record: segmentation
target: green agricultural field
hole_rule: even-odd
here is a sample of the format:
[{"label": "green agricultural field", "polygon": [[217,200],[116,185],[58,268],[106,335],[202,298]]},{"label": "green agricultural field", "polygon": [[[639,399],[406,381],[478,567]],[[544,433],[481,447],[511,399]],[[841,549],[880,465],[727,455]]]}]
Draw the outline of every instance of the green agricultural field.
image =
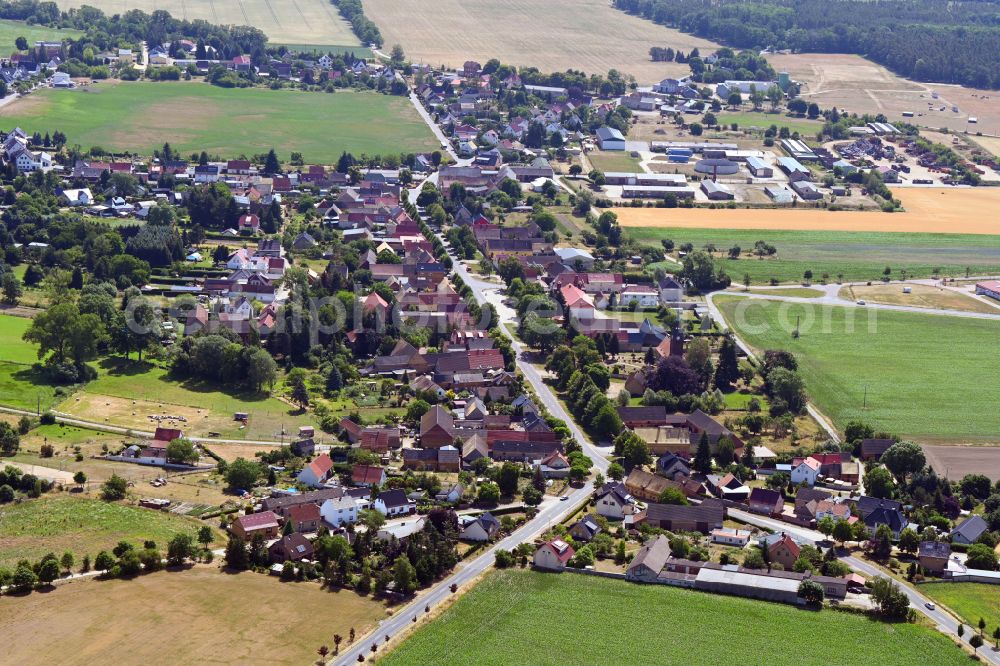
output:
[{"label": "green agricultural field", "polygon": [[816,132],[822,128],[822,123],[818,121],[813,121],[806,118],[793,118],[780,113],[775,114],[762,112],[751,112],[731,113],[722,112],[716,114],[719,124],[726,127],[736,122],[740,129],[747,129],[751,127],[766,129],[775,124],[778,128],[787,127],[791,133],[797,132],[807,138],[815,138]]},{"label": "green agricultural field", "polygon": [[959,615],[972,627],[977,627],[980,617],[987,621],[987,631],[991,633],[993,628],[1000,624],[1000,586],[978,583],[954,583],[936,582],[920,585],[920,591]]},{"label": "green agricultural field", "polygon": [[[661,239],[671,239],[677,246],[690,242],[696,249],[712,243],[717,249],[716,260],[734,280],[742,282],[744,274],[749,273],[753,285],[765,285],[773,278],[783,282],[800,282],[806,270],[812,270],[815,282],[825,273],[834,281],[840,273],[847,281],[880,280],[886,267],[891,269],[893,278],[901,278],[901,269],[906,269],[908,277],[932,277],[936,268],[944,275],[964,277],[967,267],[973,275],[1000,272],[1000,237],[985,235],[865,232],[662,228],[646,227],[625,227],[625,234],[641,243],[662,248]],[[748,255],[757,240],[762,240],[778,249],[774,258],[758,259]],[[732,246],[738,246],[744,251],[740,259],[728,260],[727,253]],[[669,271],[677,265],[667,262],[658,265]]]},{"label": "green agricultural field", "polygon": [[[928,443],[990,443],[1000,439],[994,420],[983,415],[995,413],[994,407],[1000,399],[1000,385],[995,380],[995,367],[983,361],[983,349],[988,349],[1000,334],[1000,321],[848,307],[785,303],[758,299],[741,309],[739,296],[726,296],[715,299],[729,324],[749,344],[757,350],[784,349],[795,353],[810,399],[842,429],[850,420],[864,420],[876,428]],[[798,340],[791,337],[797,321],[801,332]]]},{"label": "green agricultural field", "polygon": [[170,538],[180,532],[196,533],[202,523],[170,513],[155,511],[119,503],[109,503],[101,500],[64,496],[48,496],[0,507],[0,521],[3,525],[0,535],[0,566],[11,567],[20,559],[25,558],[35,561],[50,551],[60,555],[67,550],[73,553],[78,562],[85,554],[94,557],[101,549],[110,550],[121,540],[127,540],[138,546],[148,539],[156,541],[158,547],[164,550]]},{"label": "green agricultural field", "polygon": [[48,41],[57,42],[67,38],[75,38],[84,33],[77,30],[52,28],[38,25],[29,25],[23,21],[9,20],[0,20],[0,50],[6,54],[15,48],[16,38],[23,36],[28,41],[29,47],[33,47],[36,41]]},{"label": "green agricultural field", "polygon": [[19,125],[29,133],[63,131],[73,143],[86,147],[99,146],[112,151],[132,151],[147,154],[167,143],[183,154],[204,151],[224,157],[257,154],[274,147],[282,160],[289,160],[291,152],[301,152],[306,162],[333,163],[345,151],[360,154],[397,154],[403,152],[433,150],[438,144],[407,98],[380,94],[343,91],[334,94],[257,88],[225,89],[202,82],[102,82],[74,90],[45,89],[0,109],[0,123],[8,126]]},{"label": "green agricultural field", "polygon": [[575,575],[508,570],[493,573],[440,617],[418,631],[380,662],[388,666],[419,664],[475,665],[480,666],[520,663],[569,664],[626,663],[713,665],[731,660],[734,646],[746,646],[752,664],[784,663],[792,653],[796,664],[910,666],[915,663],[962,664],[969,660],[950,640],[928,627],[910,624],[882,624],[857,615],[828,610],[811,612],[784,605],[661,586],[642,586],[622,581]]}]

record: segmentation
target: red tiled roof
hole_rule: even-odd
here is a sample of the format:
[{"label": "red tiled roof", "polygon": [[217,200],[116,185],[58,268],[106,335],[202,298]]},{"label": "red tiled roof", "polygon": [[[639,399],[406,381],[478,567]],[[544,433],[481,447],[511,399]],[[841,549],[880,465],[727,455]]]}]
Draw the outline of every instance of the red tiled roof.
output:
[{"label": "red tiled roof", "polygon": [[244,515],[237,519],[245,531],[256,529],[263,529],[272,526],[278,526],[278,517],[273,511],[265,511],[259,513]]},{"label": "red tiled roof", "polygon": [[383,469],[377,466],[359,465],[355,465],[352,470],[352,481],[357,484],[361,483],[376,484],[381,481],[383,473]]}]

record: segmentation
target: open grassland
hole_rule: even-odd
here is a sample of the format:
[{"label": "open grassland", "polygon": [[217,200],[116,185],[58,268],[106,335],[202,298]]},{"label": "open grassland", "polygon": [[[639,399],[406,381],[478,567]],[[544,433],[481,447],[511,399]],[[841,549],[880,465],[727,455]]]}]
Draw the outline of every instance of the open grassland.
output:
[{"label": "open grassland", "polygon": [[712,42],[676,31],[615,10],[605,0],[548,0],[544,2],[520,0],[364,0],[365,14],[379,26],[386,44],[400,43],[412,61],[461,67],[466,60],[473,59],[483,63],[494,57],[510,65],[536,67],[545,72],[573,69],[592,74],[603,74],[613,68],[636,77],[640,83],[651,84],[665,77],[687,74],[687,64],[651,62],[648,51],[652,46],[669,47],[687,52],[696,47],[704,54],[718,47]]},{"label": "open grassland", "polygon": [[[716,299],[729,325],[755,350],[784,349],[794,353],[810,399],[842,429],[851,419],[869,422],[876,428],[924,442],[947,443],[986,443],[1000,440],[995,420],[986,415],[995,414],[994,406],[1000,398],[1000,385],[995,380],[995,367],[983,361],[983,353],[1000,335],[1000,321],[962,318],[848,307],[785,303],[726,296]],[[796,340],[792,335],[798,321],[800,335]]]},{"label": "open grassland", "polygon": [[[772,278],[784,282],[801,282],[806,270],[812,270],[814,281],[819,281],[825,272],[834,281],[840,273],[847,281],[880,280],[886,267],[890,268],[893,279],[899,279],[904,268],[908,277],[932,277],[936,268],[944,276],[964,276],[967,267],[973,276],[1000,272],[1000,236],[943,233],[933,234],[872,232],[806,231],[764,229],[701,228],[669,226],[664,228],[646,227],[626,227],[626,235],[644,244],[661,247],[661,240],[670,239],[678,246],[689,242],[697,249],[710,244],[716,247],[715,260],[736,281],[742,283],[745,274],[750,274],[752,287],[767,284]],[[772,257],[760,259],[748,254],[760,239],[774,246],[778,252]],[[743,252],[740,259],[728,259],[728,249],[738,245]],[[668,271],[676,269],[676,263],[664,262],[661,266]],[[632,213],[632,209],[621,209],[619,219]],[[725,214],[738,211],[704,211]],[[826,213],[832,217],[846,213]]]},{"label": "open grassland", "polygon": [[54,390],[38,372],[33,370],[32,364],[38,361],[36,345],[23,341],[22,336],[30,325],[30,319],[0,314],[0,405],[24,409],[47,409],[58,401]]},{"label": "open grassland", "polygon": [[991,633],[993,628],[1000,623],[1000,586],[977,583],[956,583],[936,582],[920,585],[920,591],[958,614],[972,627],[977,627],[981,617],[987,621],[987,632]]},{"label": "open grassland", "polygon": [[795,664],[874,664],[909,666],[920,661],[939,664],[961,664],[968,660],[948,639],[929,628],[910,624],[881,624],[856,615],[830,611],[810,612],[783,605],[704,593],[665,586],[641,586],[621,581],[567,574],[560,575],[508,570],[492,573],[439,618],[423,628],[380,662],[389,666],[409,664],[486,665],[518,663],[554,664],[637,663],[710,665],[727,661],[734,645],[752,645],[752,663],[782,663],[792,652]]},{"label": "open grassland", "polygon": [[89,5],[102,10],[109,16],[136,9],[149,13],[159,10],[168,11],[174,18],[190,20],[200,19],[215,24],[247,25],[262,30],[272,42],[288,42],[310,44],[358,45],[359,41],[354,35],[350,26],[328,0],[296,0],[292,2],[280,2],[276,0],[58,0],[59,9]]},{"label": "open grassland", "polygon": [[0,507],[0,566],[10,567],[23,557],[33,561],[51,551],[59,555],[66,551],[73,552],[78,562],[85,554],[93,557],[101,550],[110,550],[122,539],[140,546],[144,540],[156,540],[158,547],[165,550],[168,540],[178,533],[187,532],[193,536],[203,523],[171,514],[121,503],[109,503],[101,500],[56,494]]},{"label": "open grassland", "polygon": [[670,208],[627,208],[615,209],[622,225],[628,227],[668,227],[746,229],[801,230],[937,233],[942,232],[989,235],[1000,233],[1000,219],[994,213],[1000,204],[1000,188],[896,188],[892,194],[901,200],[906,211],[892,214],[860,211],[830,211],[819,208],[748,209]]},{"label": "open grassland", "polygon": [[46,89],[0,109],[0,123],[11,126],[19,125],[29,132],[62,130],[74,142],[86,147],[99,146],[109,150],[148,153],[168,142],[180,153],[207,151],[211,155],[227,157],[256,154],[275,147],[281,159],[288,160],[291,152],[301,152],[308,162],[333,163],[344,150],[358,154],[391,154],[434,149],[437,143],[406,97],[344,91],[332,94],[255,88],[225,89],[200,82],[104,82],[75,90]]},{"label": "open grassland", "polygon": [[[1000,105],[995,91],[981,90],[948,84],[921,83],[899,77],[881,66],[858,55],[799,53],[769,55],[767,59],[777,71],[787,71],[793,79],[803,84],[802,95],[806,100],[815,102],[823,109],[834,107],[850,112],[884,114],[892,121],[903,120],[902,111],[911,111],[918,115],[904,120],[933,128],[945,127],[955,130],[981,131],[993,135],[1000,133]],[[967,124],[968,116],[977,116],[978,124]],[[959,107],[959,112],[952,111],[952,105]],[[932,97],[933,91],[939,94],[937,100]]]},{"label": "open grassland", "polygon": [[978,136],[970,135],[967,138],[987,151],[995,156],[1000,156],[1000,137],[990,136]]},{"label": "open grassland", "polygon": [[33,47],[36,41],[50,41],[57,42],[67,38],[75,38],[81,35],[80,31],[72,29],[61,29],[38,25],[29,25],[23,21],[9,20],[0,20],[0,50],[6,54],[15,48],[16,38],[24,36],[28,42],[29,47]]},{"label": "open grassland", "polygon": [[822,123],[804,118],[796,118],[777,113],[769,113],[748,111],[748,112],[731,113],[725,112],[716,114],[720,125],[728,126],[735,122],[740,129],[748,129],[754,127],[766,129],[774,125],[779,128],[786,127],[792,132],[797,132],[807,138],[814,138],[817,131],[822,129]]},{"label": "open grassland", "polygon": [[28,364],[32,364],[38,360],[37,353],[37,346],[28,343],[23,340],[23,336],[31,324],[31,319],[4,315],[0,315],[0,361]]},{"label": "open grassland", "polygon": [[32,594],[26,597],[0,597],[0,634],[17,638],[5,641],[5,662],[20,663],[92,664],[96,662],[162,665],[179,664],[314,663],[319,645],[333,646],[332,637],[338,633],[346,638],[353,626],[359,637],[384,614],[381,604],[347,591],[327,592],[314,583],[281,583],[277,578],[251,573],[227,574],[210,565],[200,565],[185,571],[163,571],[129,580],[82,580],[67,584],[48,594]]},{"label": "open grassland", "polygon": [[841,297],[851,300],[862,299],[872,303],[912,306],[936,309],[950,309],[1000,315],[1000,307],[948,288],[918,284],[909,286],[911,293],[904,293],[902,284],[874,284],[870,286],[852,286],[843,288],[840,292]]},{"label": "open grassland", "polygon": [[641,172],[642,170],[638,159],[631,156],[628,152],[618,151],[614,151],[604,152],[590,152],[587,157],[593,168],[603,172]]},{"label": "open grassland", "polygon": [[[227,438],[272,440],[280,438],[282,428],[293,434],[300,425],[313,425],[310,415],[300,413],[296,407],[263,393],[228,391],[217,385],[194,381],[179,381],[170,378],[164,368],[136,362],[124,363],[117,359],[106,359],[98,365],[99,376],[59,406],[59,410],[78,417],[148,431],[154,430],[157,425],[180,428],[190,435],[207,436],[209,432],[217,432]],[[233,419],[235,412],[247,412],[250,418],[247,427],[243,429]],[[186,420],[152,420],[150,416],[183,416]]]}]

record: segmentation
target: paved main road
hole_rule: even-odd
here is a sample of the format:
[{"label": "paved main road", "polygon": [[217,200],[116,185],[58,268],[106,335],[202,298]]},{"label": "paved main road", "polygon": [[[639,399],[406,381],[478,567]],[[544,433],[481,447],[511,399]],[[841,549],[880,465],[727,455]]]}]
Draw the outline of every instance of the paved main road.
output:
[{"label": "paved main road", "polygon": [[[358,640],[334,659],[334,663],[345,666],[357,663],[358,655],[371,656],[370,649],[373,643],[384,644],[386,635],[392,638],[413,624],[413,618],[422,615],[426,606],[434,607],[451,595],[450,586],[456,584],[461,587],[473,580],[494,564],[496,549],[510,550],[522,543],[529,542],[568,516],[589,499],[593,489],[589,483],[569,494],[568,499],[544,502],[536,517],[475,559],[459,565],[453,574],[418,596],[413,602],[395,612],[392,617],[382,621],[372,632]],[[566,411],[533,365],[523,360],[524,347],[518,340],[512,340],[512,345],[518,359],[518,366],[550,414],[565,421],[575,439],[580,442],[585,452],[593,461],[596,470],[605,475],[610,463],[600,450],[595,447]],[[463,264],[452,255],[453,269],[471,289],[480,303],[491,302],[496,308],[501,321],[496,323],[503,330],[503,323],[513,323],[514,312],[503,304],[498,285],[470,274]]]}]

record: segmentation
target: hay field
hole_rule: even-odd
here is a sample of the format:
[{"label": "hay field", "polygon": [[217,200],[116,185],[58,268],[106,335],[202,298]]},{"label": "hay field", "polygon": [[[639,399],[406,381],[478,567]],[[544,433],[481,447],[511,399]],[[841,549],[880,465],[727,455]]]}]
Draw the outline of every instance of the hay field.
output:
[{"label": "hay field", "polygon": [[360,636],[384,614],[382,604],[349,592],[327,592],[314,583],[282,583],[275,577],[246,572],[234,575],[220,572],[215,565],[199,565],[185,571],[163,571],[129,580],[82,580],[62,585],[50,593],[34,593],[26,597],[0,597],[0,634],[9,637],[4,642],[4,663],[43,663],[76,664],[113,663],[157,665],[188,664],[314,664],[320,644],[333,648],[332,636],[337,633],[347,637],[352,625]]},{"label": "hay field", "polygon": [[[976,131],[994,135],[1000,134],[1000,98],[995,91],[981,90],[950,84],[921,83],[899,77],[880,65],[857,55],[804,53],[806,54],[770,55],[768,60],[777,71],[787,71],[793,79],[805,83],[802,93],[807,100],[816,102],[822,108],[835,107],[858,113],[883,113],[891,120],[902,120],[902,111],[910,111],[924,115],[906,119],[916,124],[933,128]],[[978,124],[967,124],[968,116],[978,116]],[[958,113],[951,111],[954,104],[960,108]],[[939,94],[939,99],[932,99],[932,91]],[[933,103],[933,110],[928,111],[928,102]]]},{"label": "hay field", "polygon": [[348,24],[329,0],[293,0],[289,2],[274,0],[60,0],[56,3],[62,9],[87,5],[100,9],[109,15],[122,14],[129,10],[138,9],[148,13],[158,10],[168,11],[175,18],[190,20],[201,19],[214,24],[246,25],[258,28],[266,34],[271,42],[306,44],[355,46],[360,44]]},{"label": "hay field", "polygon": [[751,209],[615,208],[621,224],[627,227],[657,227],[796,230],[857,231],[987,234],[1000,234],[1000,219],[995,214],[1000,204],[1000,188],[898,188],[892,191],[903,203],[906,212],[894,213],[848,211],[832,212],[815,208]]},{"label": "hay field", "polygon": [[538,67],[542,71],[582,70],[589,74],[603,74],[612,68],[634,75],[640,83],[650,84],[668,76],[688,74],[687,64],[650,62],[649,49],[654,46],[670,47],[688,52],[697,46],[704,54],[718,47],[709,41],[669,29],[613,9],[607,0],[433,0],[364,0],[366,15],[380,27],[386,45],[400,43],[411,60],[437,65],[460,66],[470,58],[483,63],[493,57],[507,64]]}]

